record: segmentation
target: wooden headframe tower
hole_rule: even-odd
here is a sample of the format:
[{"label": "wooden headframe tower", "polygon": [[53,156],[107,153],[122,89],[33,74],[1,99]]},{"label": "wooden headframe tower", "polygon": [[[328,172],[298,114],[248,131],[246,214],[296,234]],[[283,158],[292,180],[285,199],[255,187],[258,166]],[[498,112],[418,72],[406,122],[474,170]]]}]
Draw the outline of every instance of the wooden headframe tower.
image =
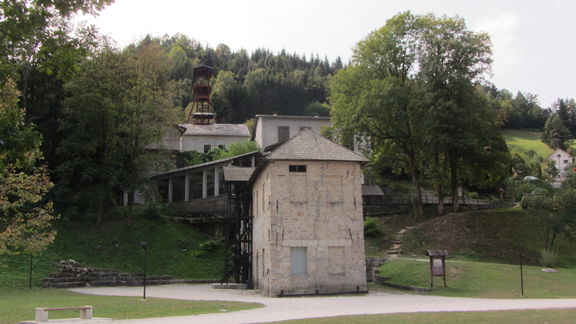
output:
[{"label": "wooden headframe tower", "polygon": [[194,84],[193,89],[193,97],[192,108],[188,117],[187,123],[197,125],[210,125],[214,124],[215,114],[210,99],[211,90],[210,81],[213,71],[212,67],[202,64],[194,68],[193,73]]}]

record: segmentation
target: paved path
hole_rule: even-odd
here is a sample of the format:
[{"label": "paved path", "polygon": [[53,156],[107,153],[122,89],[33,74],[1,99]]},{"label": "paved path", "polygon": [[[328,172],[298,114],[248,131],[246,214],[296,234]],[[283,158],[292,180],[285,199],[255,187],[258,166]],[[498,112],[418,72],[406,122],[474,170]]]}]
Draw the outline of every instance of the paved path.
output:
[{"label": "paved path", "polygon": [[[247,290],[230,290],[212,289],[210,285],[200,284],[198,285],[178,285],[152,286],[147,288],[147,296],[169,298],[195,300],[219,300],[253,302],[265,304],[265,308],[247,310],[235,312],[176,317],[129,320],[93,320],[88,323],[125,324],[138,323],[161,324],[200,323],[204,324],[223,323],[229,324],[240,323],[259,323],[294,319],[363,314],[400,313],[441,311],[474,311],[497,310],[563,308],[576,308],[576,299],[494,299],[460,298],[426,296],[409,294],[374,292],[364,295],[316,297],[267,298],[259,296],[256,292]],[[113,287],[111,288],[79,288],[70,290],[81,293],[100,295],[127,296],[140,296],[142,292],[142,287]],[[95,309],[95,316],[99,315]],[[84,321],[72,321],[80,323]]]}]

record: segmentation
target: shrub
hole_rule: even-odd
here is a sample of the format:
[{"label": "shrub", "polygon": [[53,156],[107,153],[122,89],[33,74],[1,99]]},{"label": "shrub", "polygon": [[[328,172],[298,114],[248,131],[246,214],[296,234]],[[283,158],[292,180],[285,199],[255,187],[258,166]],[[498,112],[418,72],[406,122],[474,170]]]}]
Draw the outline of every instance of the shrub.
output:
[{"label": "shrub", "polygon": [[373,217],[367,217],[364,222],[364,233],[365,237],[376,237],[381,235],[382,233],[380,229],[378,228],[377,219]]},{"label": "shrub", "polygon": [[544,266],[549,267],[553,267],[559,264],[559,258],[556,252],[545,250],[547,249],[542,249],[540,252],[541,256],[540,259],[540,263]]},{"label": "shrub", "polygon": [[209,254],[209,252],[216,250],[220,245],[219,241],[213,240],[208,240],[199,244],[197,250],[193,252],[193,255],[197,257],[205,256],[205,255]]}]

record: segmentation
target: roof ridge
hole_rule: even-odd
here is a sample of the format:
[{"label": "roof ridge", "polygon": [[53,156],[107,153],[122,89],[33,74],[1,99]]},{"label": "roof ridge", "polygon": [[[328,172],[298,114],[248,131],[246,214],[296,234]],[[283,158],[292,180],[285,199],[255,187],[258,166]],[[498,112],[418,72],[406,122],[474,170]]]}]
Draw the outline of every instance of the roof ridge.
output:
[{"label": "roof ridge", "polygon": [[302,129],[298,134],[272,150],[271,154],[266,157],[266,159],[275,160],[304,160],[345,161],[368,162],[368,159],[363,156],[316,133],[308,129]]}]

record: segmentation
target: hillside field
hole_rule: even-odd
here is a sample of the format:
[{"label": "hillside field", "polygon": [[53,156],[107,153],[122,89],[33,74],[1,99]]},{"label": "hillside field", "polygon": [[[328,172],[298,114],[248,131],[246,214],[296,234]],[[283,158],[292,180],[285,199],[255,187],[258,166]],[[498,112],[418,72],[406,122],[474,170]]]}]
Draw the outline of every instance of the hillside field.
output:
[{"label": "hillside field", "polygon": [[527,152],[531,150],[535,151],[541,158],[546,158],[552,153],[552,149],[545,144],[541,141],[542,131],[538,130],[526,129],[519,130],[513,129],[503,129],[502,134],[510,150],[513,151]]}]

